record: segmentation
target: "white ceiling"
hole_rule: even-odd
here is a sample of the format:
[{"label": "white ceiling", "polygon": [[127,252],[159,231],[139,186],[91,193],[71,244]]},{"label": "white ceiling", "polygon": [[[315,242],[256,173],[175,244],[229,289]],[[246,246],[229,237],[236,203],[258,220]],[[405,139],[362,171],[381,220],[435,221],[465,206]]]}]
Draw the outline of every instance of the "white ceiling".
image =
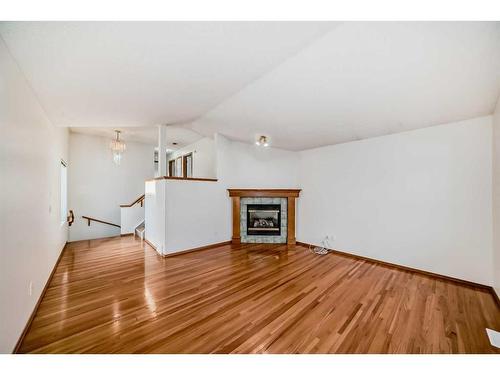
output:
[{"label": "white ceiling", "polygon": [[228,22],[2,22],[0,26],[0,34],[37,94],[51,121],[57,126],[93,127],[100,126],[123,127],[185,122],[198,117],[299,50],[312,40],[335,25],[330,23]]},{"label": "white ceiling", "polygon": [[[126,127],[117,129],[116,130],[121,130],[120,138],[125,141],[145,143],[153,145],[158,145],[158,127]],[[167,147],[173,150],[178,149],[195,142],[204,137],[191,130],[184,127],[174,126],[169,126],[167,133]],[[116,138],[115,128],[105,127],[73,127],[69,130],[74,133],[98,136],[112,139]]]},{"label": "white ceiling", "polygon": [[149,126],[160,123],[184,123],[198,133],[209,135],[218,132],[242,141],[252,142],[256,134],[270,135],[273,146],[296,150],[366,138],[491,114],[500,92],[500,22],[368,22],[320,23],[290,22],[244,22],[56,23],[37,23],[0,23],[0,34],[27,77],[53,123],[60,126],[101,127]]},{"label": "white ceiling", "polygon": [[213,131],[219,131],[234,139],[253,140],[255,133],[270,134],[274,146],[295,150],[304,149],[383,135],[491,114],[500,92],[500,23],[449,22],[349,22],[345,22],[260,79],[254,82],[210,111],[191,126],[198,131],[207,134]]}]

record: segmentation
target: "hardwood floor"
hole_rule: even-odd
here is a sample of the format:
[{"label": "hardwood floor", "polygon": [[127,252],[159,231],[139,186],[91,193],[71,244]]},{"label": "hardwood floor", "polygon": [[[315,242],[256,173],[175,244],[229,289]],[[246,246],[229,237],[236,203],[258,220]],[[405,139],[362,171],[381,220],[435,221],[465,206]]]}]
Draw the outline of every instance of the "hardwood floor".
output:
[{"label": "hardwood floor", "polygon": [[488,341],[485,328],[500,330],[500,313],[492,296],[485,290],[361,260],[333,254],[318,256],[301,246],[261,245],[228,245],[169,258],[161,258],[149,247],[130,237],[113,238],[78,242],[68,244],[30,328],[20,348],[20,352],[47,353],[500,353]]}]

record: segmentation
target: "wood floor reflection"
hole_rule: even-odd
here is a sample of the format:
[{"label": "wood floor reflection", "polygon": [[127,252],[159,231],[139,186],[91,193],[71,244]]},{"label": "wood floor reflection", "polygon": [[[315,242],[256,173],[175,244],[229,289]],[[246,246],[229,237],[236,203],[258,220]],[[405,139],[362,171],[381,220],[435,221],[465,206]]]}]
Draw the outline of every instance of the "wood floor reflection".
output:
[{"label": "wood floor reflection", "polygon": [[500,314],[493,298],[487,291],[391,267],[333,254],[318,257],[302,246],[258,245],[225,246],[163,259],[151,248],[130,236],[69,243],[68,244],[19,352],[48,353],[500,353],[489,344],[485,328],[500,330]]}]

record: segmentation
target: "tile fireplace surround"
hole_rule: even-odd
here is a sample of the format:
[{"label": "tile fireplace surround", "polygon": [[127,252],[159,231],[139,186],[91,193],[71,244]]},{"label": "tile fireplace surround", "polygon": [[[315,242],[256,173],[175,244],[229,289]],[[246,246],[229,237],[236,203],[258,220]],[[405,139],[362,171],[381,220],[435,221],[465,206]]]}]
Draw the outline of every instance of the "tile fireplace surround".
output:
[{"label": "tile fireplace surround", "polygon": [[[240,199],[240,237],[241,243],[287,243],[287,198],[249,197],[244,197]],[[253,205],[255,204],[259,205],[262,204],[280,204],[281,208],[281,232],[279,236],[275,235],[247,235],[247,205]]]},{"label": "tile fireplace surround", "polygon": [[[249,243],[281,243],[296,244],[295,231],[295,201],[299,196],[301,189],[228,189],[229,195],[232,199],[232,227],[233,231],[232,240],[232,244]],[[247,235],[247,204],[281,204],[281,234],[277,236],[253,235]]]}]

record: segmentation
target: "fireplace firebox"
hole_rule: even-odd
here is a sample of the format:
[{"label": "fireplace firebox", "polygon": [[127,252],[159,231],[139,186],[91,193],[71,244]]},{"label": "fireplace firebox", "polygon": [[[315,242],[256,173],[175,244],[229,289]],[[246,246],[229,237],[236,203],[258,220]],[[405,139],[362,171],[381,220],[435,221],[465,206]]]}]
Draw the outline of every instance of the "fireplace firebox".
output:
[{"label": "fireplace firebox", "polygon": [[252,235],[281,236],[281,204],[249,204],[247,207],[247,235]]}]

